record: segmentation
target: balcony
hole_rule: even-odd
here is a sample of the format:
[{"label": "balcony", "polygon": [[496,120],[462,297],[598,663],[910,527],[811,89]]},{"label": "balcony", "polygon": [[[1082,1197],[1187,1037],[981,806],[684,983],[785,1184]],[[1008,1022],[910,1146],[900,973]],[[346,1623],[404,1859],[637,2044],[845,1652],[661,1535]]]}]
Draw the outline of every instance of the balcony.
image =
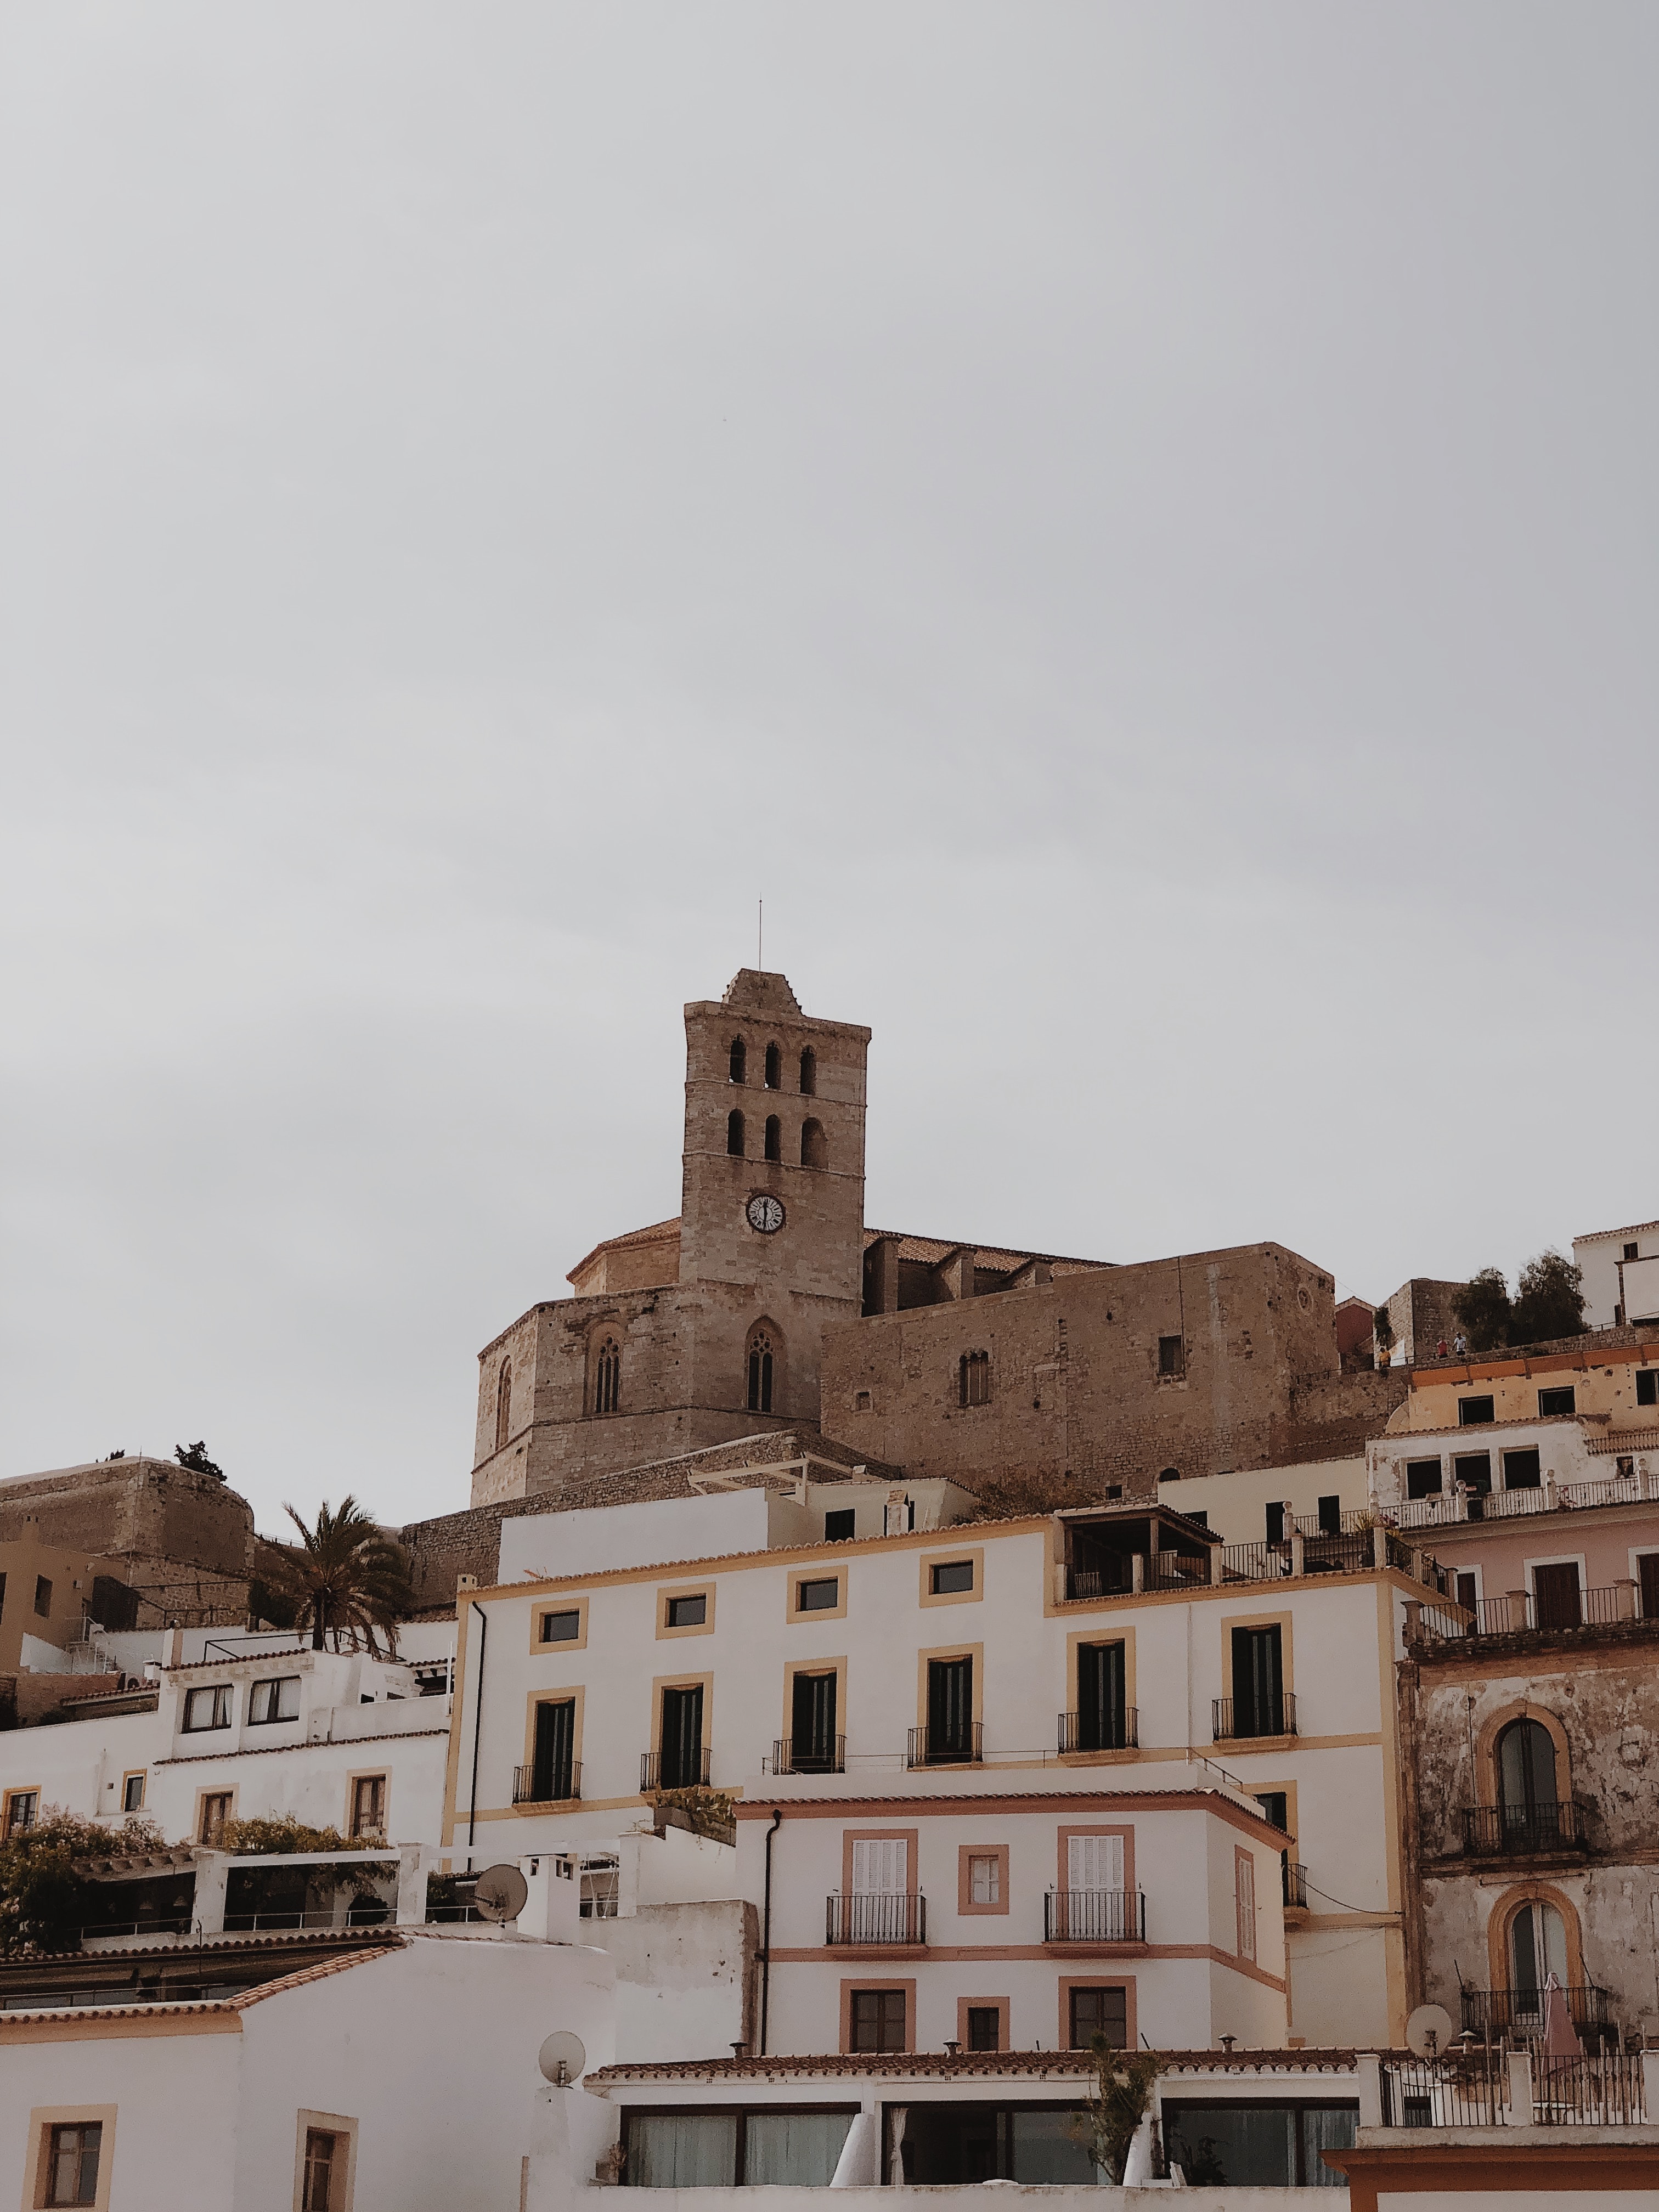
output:
[{"label": "balcony", "polygon": [[1285,1690],[1275,1696],[1246,1700],[1222,1698],[1212,1700],[1212,1738],[1217,1742],[1294,1736],[1297,1732],[1295,1694]]},{"label": "balcony", "polygon": [[974,1723],[945,1730],[918,1728],[908,1730],[906,1759],[907,1769],[943,1765],[975,1765],[982,1763],[982,1723]]},{"label": "balcony", "polygon": [[1146,1937],[1146,1901],[1140,1891],[1051,1890],[1045,1896],[1045,1942],[1048,1943],[1102,1945],[1145,1942]]},{"label": "balcony", "polygon": [[713,1753],[707,1746],[688,1750],[683,1749],[641,1754],[640,1791],[647,1795],[659,1790],[709,1786]]},{"label": "balcony", "polygon": [[1548,1592],[1541,1601],[1534,1592],[1516,1592],[1480,1600],[1474,1608],[1451,1612],[1419,1601],[1407,1601],[1406,1637],[1411,1644],[1542,1633],[1574,1634],[1615,1628],[1638,1638],[1650,1638],[1658,1625],[1638,1612],[1638,1584],[1629,1581],[1607,1587]]},{"label": "balcony", "polygon": [[[1526,2039],[1541,2036],[1544,2027],[1544,1992],[1539,1990],[1463,1990],[1461,1994],[1462,2028],[1486,2040],[1507,2035]],[[1616,2033],[1612,1993],[1595,1985],[1572,1985],[1565,1990],[1572,2023],[1582,2037],[1597,2042],[1613,2038]]]},{"label": "balcony", "polygon": [[1282,1863],[1283,1904],[1285,1910],[1305,1910],[1310,1907],[1305,1867],[1299,1863],[1290,1861],[1287,1855]]},{"label": "balcony", "polygon": [[553,1802],[579,1799],[580,1796],[580,1762],[568,1760],[538,1769],[533,1762],[514,1767],[512,1802],[514,1805]]},{"label": "balcony", "polygon": [[1098,1753],[1138,1747],[1138,1709],[1125,1708],[1100,1714],[1061,1713],[1058,1717],[1058,1749],[1060,1755]]},{"label": "balcony", "polygon": [[837,1735],[832,1738],[795,1741],[789,1739],[774,1740],[769,1771],[775,1775],[836,1773],[845,1772],[845,1735]]},{"label": "balcony", "polygon": [[926,1944],[926,1899],[921,1893],[836,1893],[827,1896],[825,1943],[830,1946],[883,1946],[920,1947]]},{"label": "balcony", "polygon": [[1467,1807],[1462,1809],[1464,1853],[1472,1856],[1510,1857],[1583,1851],[1587,1847],[1587,1808],[1580,1800],[1508,1807]]}]

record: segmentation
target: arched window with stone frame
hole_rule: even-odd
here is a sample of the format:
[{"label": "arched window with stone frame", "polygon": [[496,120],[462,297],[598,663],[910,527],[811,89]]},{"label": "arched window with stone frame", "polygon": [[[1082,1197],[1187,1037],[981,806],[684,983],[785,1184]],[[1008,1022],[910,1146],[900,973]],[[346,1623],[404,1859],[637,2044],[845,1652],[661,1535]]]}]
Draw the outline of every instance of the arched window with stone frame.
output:
[{"label": "arched window with stone frame", "polygon": [[757,1323],[749,1334],[746,1355],[747,1407],[750,1412],[772,1413],[780,1392],[781,1340],[772,1323]]},{"label": "arched window with stone frame", "polygon": [[769,1162],[781,1163],[781,1121],[778,1116],[773,1115],[767,1118],[764,1127],[763,1157]]},{"label": "arched window with stone frame", "polygon": [[510,1361],[503,1360],[497,1377],[495,1407],[495,1451],[505,1448],[512,1432],[511,1425],[512,1369]]},{"label": "arched window with stone frame", "polygon": [[781,1052],[775,1042],[771,1042],[766,1046],[764,1058],[764,1083],[766,1089],[779,1090],[781,1085]]},{"label": "arched window with stone frame", "polygon": [[815,1118],[809,1118],[802,1125],[800,1149],[801,1164],[803,1167],[821,1171],[828,1169],[827,1145],[822,1123]]},{"label": "arched window with stone frame", "polygon": [[728,1078],[732,1084],[744,1084],[746,1080],[746,1047],[743,1038],[738,1037],[732,1041],[729,1048]]},{"label": "arched window with stone frame", "polygon": [[726,1150],[728,1156],[741,1158],[744,1155],[745,1143],[745,1117],[741,1110],[733,1109],[727,1115]]},{"label": "arched window with stone frame", "polygon": [[595,1415],[616,1414],[620,1409],[621,1348],[614,1336],[606,1335],[600,1342],[595,1361],[592,1401]]},{"label": "arched window with stone frame", "polygon": [[813,1048],[809,1045],[802,1048],[799,1058],[799,1090],[803,1096],[812,1096],[817,1094],[817,1056]]},{"label": "arched window with stone frame", "polygon": [[991,1397],[990,1369],[988,1352],[979,1350],[963,1353],[959,1358],[958,1376],[959,1406],[964,1408],[988,1405]]}]

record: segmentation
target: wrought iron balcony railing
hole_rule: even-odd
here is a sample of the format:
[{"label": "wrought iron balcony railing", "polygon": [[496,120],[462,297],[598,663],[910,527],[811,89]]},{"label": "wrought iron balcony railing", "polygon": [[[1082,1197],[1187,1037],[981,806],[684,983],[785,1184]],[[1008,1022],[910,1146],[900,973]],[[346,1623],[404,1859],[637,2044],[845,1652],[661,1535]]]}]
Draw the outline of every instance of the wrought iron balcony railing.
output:
[{"label": "wrought iron balcony railing", "polygon": [[[1462,2027],[1485,2038],[1508,2034],[1534,2038],[1543,2033],[1545,1992],[1538,1989],[1505,1990],[1465,1989],[1461,1993]],[[1613,2029],[1613,1999],[1611,1993],[1597,1985],[1571,1985],[1564,1991],[1574,2027],[1583,2035]]]},{"label": "wrought iron balcony railing", "polygon": [[1293,1735],[1297,1733],[1295,1693],[1285,1690],[1274,1696],[1244,1699],[1216,1699],[1212,1701],[1213,1741],[1219,1741]]},{"label": "wrought iron balcony railing", "polygon": [[1045,1942],[1055,1943],[1113,1944],[1146,1941],[1146,1902],[1144,1893],[1135,1891],[1056,1889],[1048,1892],[1045,1899]]},{"label": "wrought iron balcony railing", "polygon": [[932,1765],[975,1764],[982,1762],[982,1724],[975,1723],[946,1730],[920,1728],[908,1730],[906,1765],[912,1769]]},{"label": "wrought iron balcony railing", "polygon": [[641,1794],[648,1794],[656,1790],[709,1785],[713,1753],[707,1746],[689,1751],[678,1751],[641,1754]]},{"label": "wrought iron balcony railing", "polygon": [[1464,1852],[1473,1856],[1526,1856],[1585,1849],[1587,1841],[1585,1808],[1577,1800],[1508,1807],[1466,1807],[1462,1809]]},{"label": "wrought iron balcony railing", "polygon": [[1283,1903],[1285,1908],[1306,1909],[1310,1905],[1305,1867],[1285,1857],[1282,1864]]},{"label": "wrought iron balcony railing", "polygon": [[789,1774],[838,1773],[845,1771],[845,1735],[838,1735],[828,1739],[774,1740],[769,1771],[778,1775]]},{"label": "wrought iron balcony railing", "polygon": [[826,1944],[833,1946],[881,1945],[921,1946],[926,1944],[926,1899],[921,1893],[836,1893],[826,1897]]},{"label": "wrought iron balcony railing", "polygon": [[580,1762],[568,1760],[539,1767],[534,1761],[514,1768],[512,1803],[515,1804],[551,1802],[579,1799],[580,1795]]},{"label": "wrought iron balcony railing", "polygon": [[1099,1714],[1061,1713],[1058,1717],[1058,1748],[1060,1754],[1102,1752],[1138,1747],[1138,1710],[1130,1706]]}]

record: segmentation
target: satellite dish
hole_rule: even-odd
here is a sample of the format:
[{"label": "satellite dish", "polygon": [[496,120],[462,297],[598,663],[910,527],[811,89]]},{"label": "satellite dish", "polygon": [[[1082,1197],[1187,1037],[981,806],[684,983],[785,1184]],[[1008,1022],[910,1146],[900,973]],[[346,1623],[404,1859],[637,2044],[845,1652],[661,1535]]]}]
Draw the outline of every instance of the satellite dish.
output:
[{"label": "satellite dish", "polygon": [[1451,2045],[1454,2037],[1454,2027],[1450,2016],[1443,2008],[1434,2004],[1425,2004],[1416,2008],[1409,2017],[1406,2030],[1406,2040],[1412,2051],[1420,2057],[1431,2057],[1445,2052]]},{"label": "satellite dish", "polygon": [[555,2031],[546,2037],[538,2051],[538,2069],[547,2081],[559,2087],[568,2086],[580,2076],[586,2066],[586,2051],[580,2039],[570,2031]]},{"label": "satellite dish", "polygon": [[515,1920],[528,1899],[528,1884],[517,1866],[504,1863],[489,1867],[478,1876],[472,1900],[477,1910],[486,1918],[495,1923]]}]

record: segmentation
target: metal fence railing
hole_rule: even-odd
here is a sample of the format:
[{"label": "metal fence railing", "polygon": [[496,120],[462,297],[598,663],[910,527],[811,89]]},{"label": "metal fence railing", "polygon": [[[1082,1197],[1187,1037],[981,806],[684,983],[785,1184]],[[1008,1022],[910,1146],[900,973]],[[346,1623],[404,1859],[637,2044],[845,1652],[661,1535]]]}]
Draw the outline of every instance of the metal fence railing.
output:
[{"label": "metal fence railing", "polygon": [[1540,2124],[1626,2126],[1642,2124],[1646,2118],[1640,2054],[1559,2059],[1534,2053],[1532,2063],[1534,2122]]},{"label": "metal fence railing", "polygon": [[1055,1889],[1045,1893],[1045,1942],[1098,1944],[1141,1942],[1146,1941],[1146,1902],[1144,1893],[1135,1891]]},{"label": "metal fence railing", "polygon": [[1507,2054],[1497,2047],[1479,2047],[1466,2052],[1450,2052],[1433,2058],[1387,2059],[1380,2069],[1383,2126],[1400,2129],[1502,2125],[1506,2121],[1509,2094]]},{"label": "metal fence railing", "polygon": [[926,1898],[922,1893],[835,1893],[826,1898],[826,1944],[833,1946],[886,1945],[921,1946],[927,1942]]},{"label": "metal fence railing", "polygon": [[1117,1750],[1138,1747],[1138,1708],[1124,1707],[1097,1714],[1063,1713],[1058,1716],[1058,1749],[1060,1754]]},{"label": "metal fence railing", "polygon": [[516,1805],[532,1802],[555,1802],[580,1798],[580,1762],[572,1759],[539,1767],[534,1761],[514,1768],[512,1802]]},{"label": "metal fence railing", "polygon": [[1583,1848],[1586,1838],[1586,1807],[1578,1800],[1505,1807],[1466,1807],[1462,1809],[1464,1850],[1470,1855],[1528,1855]]},{"label": "metal fence railing", "polygon": [[[1465,1988],[1461,1994],[1462,2029],[1488,2039],[1507,2036],[1528,2039],[1540,2037],[1544,2029],[1545,1994],[1541,1990],[1483,1990]],[[1597,1985],[1570,1985],[1564,1991],[1572,2024],[1581,2036],[1610,2033],[1614,2026],[1612,1993]]]},{"label": "metal fence railing", "polygon": [[709,1786],[713,1752],[706,1746],[694,1750],[641,1754],[641,1794],[678,1788]]},{"label": "metal fence railing", "polygon": [[1212,1699],[1212,1731],[1215,1742],[1292,1735],[1297,1734],[1296,1694],[1287,1690],[1273,1695],[1248,1699]]},{"label": "metal fence railing", "polygon": [[1282,1863],[1283,1904],[1287,1908],[1308,1908],[1309,1899],[1305,1866],[1285,1858]]},{"label": "metal fence railing", "polygon": [[948,1729],[912,1729],[908,1733],[906,1767],[913,1769],[929,1765],[975,1764],[982,1762],[982,1724],[976,1722]]},{"label": "metal fence railing", "polygon": [[1144,1585],[1148,1590],[1163,1590],[1208,1586],[1210,1580],[1208,1552],[1197,1555],[1171,1550],[1162,1550],[1146,1555]]},{"label": "metal fence railing", "polygon": [[836,1735],[830,1738],[781,1739],[774,1741],[769,1771],[777,1775],[793,1774],[838,1773],[845,1771],[845,1735]]}]

